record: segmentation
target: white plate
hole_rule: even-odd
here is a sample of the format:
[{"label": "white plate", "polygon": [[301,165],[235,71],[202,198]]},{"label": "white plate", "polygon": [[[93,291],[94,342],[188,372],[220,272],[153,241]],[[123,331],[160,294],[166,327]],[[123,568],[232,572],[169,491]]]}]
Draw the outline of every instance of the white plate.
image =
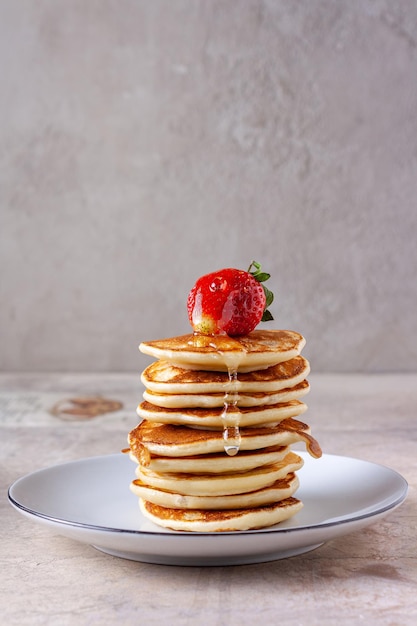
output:
[{"label": "white plate", "polygon": [[296,496],[304,502],[303,510],[290,520],[269,528],[260,530],[219,533],[188,533],[165,530],[154,525],[140,514],[137,498],[129,491],[129,484],[134,476],[134,465],[127,455],[121,454],[90,458],[55,466],[37,471],[19,479],[9,488],[9,500],[18,511],[34,521],[45,524],[58,533],[89,544],[102,551],[115,556],[150,563],[177,565],[230,565],[256,563],[280,559],[310,551],[328,540],[362,528],[378,520],[400,504],[406,498],[407,484],[404,478],[389,468],[364,461],[340,456],[326,455],[317,460],[297,451],[304,459],[305,465],[298,473],[301,484]]}]

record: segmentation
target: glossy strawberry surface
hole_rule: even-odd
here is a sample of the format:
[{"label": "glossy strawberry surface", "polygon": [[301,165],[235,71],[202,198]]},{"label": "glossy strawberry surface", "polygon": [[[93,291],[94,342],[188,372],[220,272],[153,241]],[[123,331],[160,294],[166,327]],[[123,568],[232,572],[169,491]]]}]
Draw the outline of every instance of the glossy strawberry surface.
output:
[{"label": "glossy strawberry surface", "polygon": [[232,268],[226,268],[203,276],[198,279],[188,295],[187,306],[189,320],[194,331],[204,334],[216,334],[225,333],[231,336],[248,334],[256,327],[263,317],[267,302],[264,288],[252,273]]}]

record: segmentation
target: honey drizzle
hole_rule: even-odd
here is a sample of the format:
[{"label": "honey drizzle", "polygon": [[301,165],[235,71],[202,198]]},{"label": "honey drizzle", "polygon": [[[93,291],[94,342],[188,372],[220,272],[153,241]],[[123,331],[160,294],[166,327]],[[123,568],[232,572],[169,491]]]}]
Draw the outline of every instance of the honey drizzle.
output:
[{"label": "honey drizzle", "polygon": [[231,390],[225,392],[223,410],[220,417],[221,417],[223,424],[223,429],[224,451],[230,456],[236,455],[240,449],[241,439],[239,428],[241,413],[238,404],[239,396],[237,392],[237,370],[230,367],[228,367],[228,374]]},{"label": "honey drizzle", "polygon": [[241,439],[239,428],[241,414],[238,404],[239,397],[238,392],[238,368],[246,353],[245,349],[239,341],[225,334],[213,335],[204,335],[195,331],[191,342],[194,347],[211,347],[221,356],[228,373],[228,383],[225,391],[223,409],[220,415],[223,425],[223,430],[224,450],[230,456],[236,455],[240,449]]},{"label": "honey drizzle", "polygon": [[234,456],[239,452],[241,441],[241,436],[239,428],[241,416],[241,412],[238,405],[239,398],[238,389],[238,368],[246,352],[241,343],[236,340],[226,336],[226,343],[233,346],[231,351],[224,349],[225,336],[220,336],[217,341],[215,337],[211,338],[210,344],[222,358],[227,369],[229,382],[225,391],[223,409],[220,415],[223,425],[223,431],[224,451],[230,456]]}]

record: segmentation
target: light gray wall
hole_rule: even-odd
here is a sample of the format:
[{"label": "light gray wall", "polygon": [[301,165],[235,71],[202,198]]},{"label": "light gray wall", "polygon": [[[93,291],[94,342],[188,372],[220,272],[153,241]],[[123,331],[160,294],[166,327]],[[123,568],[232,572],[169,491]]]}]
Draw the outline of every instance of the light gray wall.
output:
[{"label": "light gray wall", "polygon": [[307,0],[303,1],[207,0],[2,0],[0,7],[0,208],[1,212],[0,367],[5,370],[140,370],[146,361],[137,352],[138,341],[189,332],[185,303],[188,292],[198,275],[226,266],[246,268],[253,257],[272,273],[274,327],[300,330],[309,340],[305,351],[315,371],[366,371],[415,370],[417,358],[417,205],[417,3],[413,0]]}]

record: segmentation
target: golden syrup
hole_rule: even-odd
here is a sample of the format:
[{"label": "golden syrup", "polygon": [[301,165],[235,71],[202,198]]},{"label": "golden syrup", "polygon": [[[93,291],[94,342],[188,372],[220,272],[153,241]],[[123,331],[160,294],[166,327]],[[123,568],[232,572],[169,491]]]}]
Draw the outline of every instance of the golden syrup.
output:
[{"label": "golden syrup", "polygon": [[238,404],[239,399],[238,388],[238,372],[239,366],[247,352],[239,341],[225,334],[205,336],[198,333],[194,333],[194,344],[200,346],[204,345],[212,348],[221,356],[228,373],[228,383],[225,391],[223,409],[220,416],[223,424],[223,432],[224,450],[229,456],[233,456],[237,454],[240,448],[241,440],[239,429],[241,414]]},{"label": "golden syrup", "polygon": [[230,385],[230,390],[225,392],[223,410],[221,414],[221,418],[223,423],[223,430],[224,450],[229,456],[233,456],[237,454],[240,448],[241,438],[239,427],[241,414],[238,405],[239,396],[237,392],[237,370],[228,368],[228,373]]}]

